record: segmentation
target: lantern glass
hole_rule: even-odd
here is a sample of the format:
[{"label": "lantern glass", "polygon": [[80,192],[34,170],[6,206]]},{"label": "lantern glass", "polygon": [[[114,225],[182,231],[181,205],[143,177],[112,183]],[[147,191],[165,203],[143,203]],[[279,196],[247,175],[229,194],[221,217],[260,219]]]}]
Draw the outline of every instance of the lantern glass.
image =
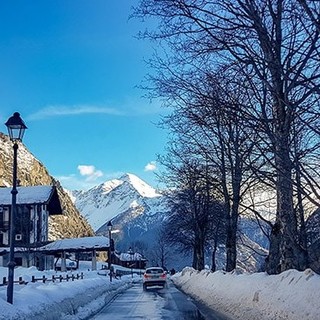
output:
[{"label": "lantern glass", "polygon": [[15,112],[12,117],[9,118],[5,124],[7,127],[9,136],[12,141],[16,141],[17,140],[22,141],[25,130],[27,127],[24,122],[21,118],[19,113],[17,112]]}]

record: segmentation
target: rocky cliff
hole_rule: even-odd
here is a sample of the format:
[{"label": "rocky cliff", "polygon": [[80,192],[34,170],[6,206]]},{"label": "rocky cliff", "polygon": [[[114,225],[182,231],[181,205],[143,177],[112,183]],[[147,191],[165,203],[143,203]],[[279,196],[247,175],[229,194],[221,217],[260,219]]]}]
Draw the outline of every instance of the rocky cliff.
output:
[{"label": "rocky cliff", "polygon": [[[49,224],[49,240],[54,240],[64,238],[69,238],[86,236],[90,236],[94,234],[93,230],[85,218],[81,215],[72,202],[69,196],[60,185],[58,181],[53,178],[42,163],[34,157],[22,143],[19,143],[18,156],[18,168],[17,177],[21,186],[48,185],[56,185],[63,210],[63,215],[50,217]],[[12,175],[13,153],[12,143],[7,135],[0,132],[0,187],[8,187],[12,186]]]}]

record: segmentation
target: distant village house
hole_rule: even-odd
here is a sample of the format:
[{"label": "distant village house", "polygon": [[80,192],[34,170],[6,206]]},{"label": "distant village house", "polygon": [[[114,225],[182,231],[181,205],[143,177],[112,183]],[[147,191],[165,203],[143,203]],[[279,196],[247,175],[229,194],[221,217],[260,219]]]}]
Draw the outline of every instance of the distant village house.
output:
[{"label": "distant village house", "polygon": [[112,260],[110,261],[114,264],[122,266],[127,268],[140,269],[145,269],[146,267],[147,259],[144,258],[140,253],[127,251],[129,252],[116,253],[116,251],[112,256]]}]

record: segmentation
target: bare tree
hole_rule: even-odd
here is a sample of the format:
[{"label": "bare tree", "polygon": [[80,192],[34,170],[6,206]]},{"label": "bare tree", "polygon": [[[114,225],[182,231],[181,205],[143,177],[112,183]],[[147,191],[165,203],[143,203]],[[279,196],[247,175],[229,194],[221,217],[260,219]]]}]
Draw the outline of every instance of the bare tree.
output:
[{"label": "bare tree", "polygon": [[[211,68],[229,75],[229,79],[235,78],[236,83],[242,80],[243,93],[247,95],[245,108],[241,108],[241,117],[247,124],[256,129],[260,139],[268,148],[266,163],[274,168],[274,181],[277,197],[277,206],[276,219],[272,229],[267,269],[270,274],[293,268],[303,270],[307,265],[307,258],[301,245],[297,221],[297,212],[294,206],[294,189],[299,179],[293,179],[294,161],[292,157],[293,143],[292,137],[296,119],[318,134],[319,115],[319,43],[318,6],[315,2],[294,0],[259,0],[245,1],[239,0],[209,1],[195,0],[160,1],[142,0],[135,12],[137,16],[158,18],[159,24],[156,30],[146,32],[142,35],[167,44],[171,57],[165,64],[164,73],[173,69],[182,77],[186,71],[198,72],[210,63]],[[160,77],[154,83],[158,89],[162,87],[164,78]],[[310,174],[301,168],[306,182]],[[239,171],[234,182],[238,182],[241,175]],[[236,200],[240,193],[235,192],[232,199]],[[234,158],[236,164],[240,159]]]},{"label": "bare tree", "polygon": [[158,233],[156,240],[156,242],[153,248],[153,259],[157,262],[155,263],[165,269],[167,269],[168,263],[168,261],[170,257],[170,247],[167,242],[166,239],[166,232],[164,228],[161,228]]},{"label": "bare tree", "polygon": [[[172,161],[172,153],[166,167],[170,166],[170,173],[174,175],[169,177],[174,179],[175,189],[167,195],[168,203],[171,213],[165,225],[166,231],[166,240],[175,246],[179,246],[183,252],[192,252],[193,260],[192,264],[195,269],[200,270],[204,269],[205,263],[205,249],[209,242],[213,237],[213,227],[225,216],[221,212],[224,208],[215,198],[214,191],[214,187],[204,174],[204,170],[202,166],[193,159],[189,159],[183,158],[183,165],[177,163]],[[181,160],[181,153],[179,157]]]},{"label": "bare tree", "polygon": [[161,74],[161,89],[163,94],[170,94],[177,104],[174,111],[164,120],[164,124],[175,134],[175,142],[184,151],[173,151],[180,154],[186,153],[203,164],[203,175],[209,165],[211,173],[216,182],[216,193],[219,193],[219,198],[225,203],[226,233],[226,249],[227,255],[226,270],[231,271],[236,267],[237,257],[236,239],[238,219],[240,212],[241,198],[248,188],[252,175],[249,171],[250,167],[246,163],[256,143],[256,135],[252,129],[245,124],[238,114],[242,104],[237,86],[228,87],[227,80],[207,72],[199,72],[197,76],[191,74],[180,77],[172,71],[169,78]]}]

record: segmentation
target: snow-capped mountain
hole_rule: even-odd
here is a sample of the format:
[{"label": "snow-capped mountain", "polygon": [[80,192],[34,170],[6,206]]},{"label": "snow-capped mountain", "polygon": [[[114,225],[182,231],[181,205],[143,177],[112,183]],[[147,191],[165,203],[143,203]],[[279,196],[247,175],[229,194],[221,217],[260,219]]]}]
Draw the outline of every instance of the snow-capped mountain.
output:
[{"label": "snow-capped mountain", "polygon": [[128,213],[132,218],[136,218],[140,215],[149,216],[153,216],[166,210],[161,200],[162,196],[157,191],[135,175],[131,174],[125,174],[119,178],[111,180],[94,187],[87,191],[72,191],[72,197],[77,208],[88,221],[96,232],[101,231],[106,223],[111,219],[120,220],[118,218],[126,213],[124,220],[128,221]]},{"label": "snow-capped mountain", "polygon": [[164,197],[153,188],[135,175],[127,173],[117,179],[110,180],[94,187],[87,191],[72,191],[71,197],[78,209],[87,220],[95,231],[96,235],[103,235],[108,236],[107,223],[112,219],[113,227],[113,238],[115,238],[117,250],[123,251],[127,251],[130,246],[142,253],[145,253],[146,246],[149,245],[149,250],[156,242],[156,238],[163,221],[166,219],[168,210],[166,206]]}]

